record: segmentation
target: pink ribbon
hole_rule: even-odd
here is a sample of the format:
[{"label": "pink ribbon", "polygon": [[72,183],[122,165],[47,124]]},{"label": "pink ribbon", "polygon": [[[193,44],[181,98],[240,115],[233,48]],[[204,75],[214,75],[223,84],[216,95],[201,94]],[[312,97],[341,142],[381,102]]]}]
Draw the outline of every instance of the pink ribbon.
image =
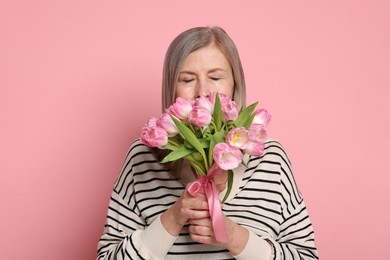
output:
[{"label": "pink ribbon", "polygon": [[188,192],[193,196],[197,196],[202,189],[203,188],[205,192],[208,202],[210,216],[212,223],[215,236],[216,240],[220,242],[227,243],[228,241],[226,231],[225,229],[223,216],[219,199],[219,193],[214,180],[214,176],[216,175],[218,167],[215,163],[208,171],[206,176],[202,175],[197,175],[197,180],[192,183],[188,188]]}]

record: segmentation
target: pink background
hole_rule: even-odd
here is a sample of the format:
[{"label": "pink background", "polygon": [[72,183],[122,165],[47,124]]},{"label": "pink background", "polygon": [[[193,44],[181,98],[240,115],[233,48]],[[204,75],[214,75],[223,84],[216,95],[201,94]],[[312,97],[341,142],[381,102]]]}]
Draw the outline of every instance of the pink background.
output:
[{"label": "pink background", "polygon": [[390,227],[389,184],[390,109],[388,104],[390,83],[390,1],[253,1],[191,1],[154,1],[1,1],[0,5],[0,172],[1,224],[0,243],[2,259],[94,259],[98,240],[102,232],[110,193],[130,143],[138,137],[140,129],[148,117],[160,114],[160,86],[163,57],[170,41],[181,31],[194,26],[219,25],[225,28],[239,48],[247,80],[249,102],[260,101],[274,116],[268,133],[284,145],[293,164],[297,181],[306,201],[316,233],[317,244],[321,259],[390,259],[388,248]]}]

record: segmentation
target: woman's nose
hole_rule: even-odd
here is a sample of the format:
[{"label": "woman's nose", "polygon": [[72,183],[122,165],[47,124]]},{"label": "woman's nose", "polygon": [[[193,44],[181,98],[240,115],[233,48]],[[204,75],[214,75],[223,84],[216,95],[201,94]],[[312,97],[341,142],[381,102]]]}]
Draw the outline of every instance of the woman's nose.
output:
[{"label": "woman's nose", "polygon": [[210,95],[211,87],[210,82],[207,81],[207,79],[202,79],[198,81],[197,92],[197,97],[202,96],[208,96]]}]

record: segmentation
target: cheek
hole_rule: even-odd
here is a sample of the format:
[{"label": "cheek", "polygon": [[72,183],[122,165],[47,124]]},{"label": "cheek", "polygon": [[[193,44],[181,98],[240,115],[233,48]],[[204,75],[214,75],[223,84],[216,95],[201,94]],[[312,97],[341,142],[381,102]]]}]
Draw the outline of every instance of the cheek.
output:
[{"label": "cheek", "polygon": [[218,91],[230,97],[231,98],[233,97],[234,87],[234,82],[233,80],[229,80],[227,81],[221,86],[220,87]]},{"label": "cheek", "polygon": [[176,97],[179,97],[192,100],[193,99],[195,99],[195,94],[193,90],[189,88],[177,87],[176,90]]}]

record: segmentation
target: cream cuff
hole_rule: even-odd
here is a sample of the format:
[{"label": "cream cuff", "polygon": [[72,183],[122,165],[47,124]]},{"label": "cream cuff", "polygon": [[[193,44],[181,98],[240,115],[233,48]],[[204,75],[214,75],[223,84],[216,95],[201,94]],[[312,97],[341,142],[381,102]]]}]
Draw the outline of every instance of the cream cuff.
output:
[{"label": "cream cuff", "polygon": [[237,260],[250,260],[254,259],[269,260],[271,259],[273,254],[272,249],[269,243],[264,239],[258,236],[249,230],[249,236],[248,241],[245,247],[242,252],[238,255],[234,256]]},{"label": "cream cuff", "polygon": [[152,257],[152,259],[164,259],[175,241],[178,237],[173,236],[166,231],[161,222],[160,218],[160,214],[146,229],[141,232],[140,237],[140,242],[147,250]]}]

